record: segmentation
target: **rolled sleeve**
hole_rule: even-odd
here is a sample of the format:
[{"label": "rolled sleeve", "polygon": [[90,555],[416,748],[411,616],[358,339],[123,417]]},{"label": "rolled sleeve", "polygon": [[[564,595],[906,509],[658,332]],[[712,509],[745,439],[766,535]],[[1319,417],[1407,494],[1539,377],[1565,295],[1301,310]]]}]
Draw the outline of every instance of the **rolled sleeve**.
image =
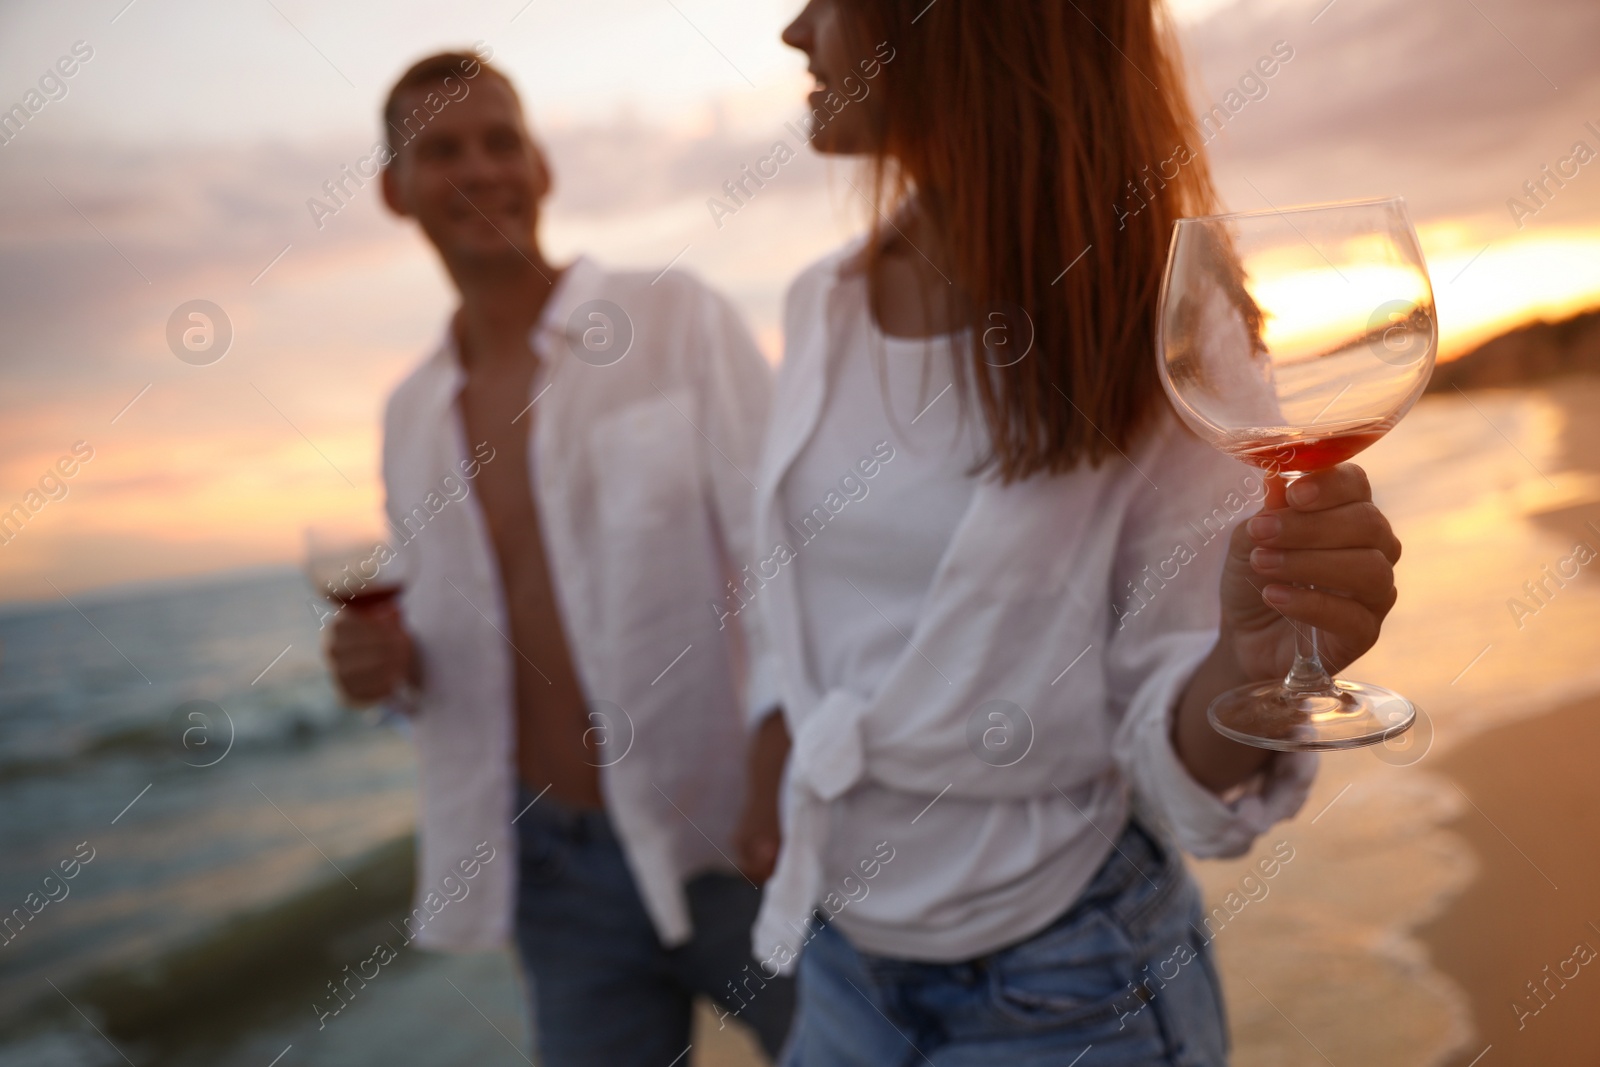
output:
[{"label": "rolled sleeve", "polygon": [[1169,831],[1180,846],[1199,857],[1239,856],[1265,829],[1298,813],[1308,794],[1319,762],[1313,753],[1276,754],[1263,771],[1243,786],[1221,797],[1196,781],[1173,749],[1172,719],[1188,684],[1218,638],[1220,577],[1232,524],[1253,513],[1259,477],[1199,442],[1172,420],[1151,454],[1148,468],[1161,478],[1161,488],[1145,487],[1128,511],[1112,588],[1127,591],[1113,621],[1108,667],[1114,703],[1121,715],[1113,743],[1113,755],[1133,789],[1135,811]]},{"label": "rolled sleeve", "polygon": [[1227,800],[1197,782],[1178,756],[1172,742],[1172,716],[1192,675],[1210,650],[1216,635],[1205,631],[1168,636],[1165,662],[1138,688],[1114,742],[1114,756],[1133,790],[1135,810],[1144,818],[1164,828],[1183,849],[1201,858],[1230,857],[1245,853],[1259,834],[1300,811],[1310,791],[1319,761],[1314,753],[1275,753],[1267,768]]}]

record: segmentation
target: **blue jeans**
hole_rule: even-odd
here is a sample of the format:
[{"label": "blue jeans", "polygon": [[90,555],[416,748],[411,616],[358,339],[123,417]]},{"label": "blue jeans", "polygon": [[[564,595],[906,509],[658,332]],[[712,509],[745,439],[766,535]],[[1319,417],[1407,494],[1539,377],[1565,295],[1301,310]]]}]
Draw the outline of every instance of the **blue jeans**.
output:
[{"label": "blue jeans", "polygon": [[807,945],[799,962],[799,1011],[784,1067],[989,1067],[1151,1067],[1224,1067],[1227,1054],[1226,1026],[1220,988],[1203,928],[1200,895],[1175,849],[1132,822],[1086,890],[1058,920],[1029,939],[980,958],[952,963],[928,963],[876,957],[856,950],[834,927],[824,927]]},{"label": "blue jeans", "polygon": [[[536,1047],[543,1067],[684,1067],[679,1058],[689,1045],[693,999],[698,993],[718,1002],[729,1018],[749,1026],[769,1055],[776,1058],[788,1031],[794,1003],[794,982],[785,978],[766,978],[751,955],[750,933],[759,905],[760,891],[737,874],[708,873],[691,880],[686,887],[693,926],[692,940],[674,948],[663,947],[648,916],[606,813],[568,809],[546,797],[526,810],[516,823],[519,851],[516,942],[531,992]],[[524,790],[517,808],[525,807],[534,797]]]}]

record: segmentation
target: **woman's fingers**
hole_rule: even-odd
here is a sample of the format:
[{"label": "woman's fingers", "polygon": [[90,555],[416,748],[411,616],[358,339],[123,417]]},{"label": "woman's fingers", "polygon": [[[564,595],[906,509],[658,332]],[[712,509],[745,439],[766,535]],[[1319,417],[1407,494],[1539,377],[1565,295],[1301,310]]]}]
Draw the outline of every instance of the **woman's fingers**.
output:
[{"label": "woman's fingers", "polygon": [[1351,503],[1370,502],[1372,498],[1370,483],[1364,469],[1354,464],[1342,464],[1301,476],[1286,488],[1286,499],[1289,507],[1302,512],[1323,511]]},{"label": "woman's fingers", "polygon": [[1316,628],[1330,637],[1329,650],[1346,663],[1375,644],[1383,621],[1397,599],[1393,568],[1402,548],[1383,513],[1373,504],[1367,475],[1361,468],[1347,463],[1300,478],[1285,488],[1273,482],[1264,510],[1236,529],[1229,544],[1230,563],[1224,585],[1225,604],[1231,603],[1235,618],[1257,628],[1277,629],[1286,622],[1301,630]]},{"label": "woman's fingers", "polygon": [[1248,521],[1246,531],[1257,547],[1285,550],[1376,548],[1391,564],[1400,559],[1401,545],[1381,511],[1369,501],[1340,503],[1326,510],[1310,511],[1288,508],[1259,514]]},{"label": "woman's fingers", "polygon": [[1311,585],[1327,591],[1353,597],[1380,614],[1386,614],[1396,600],[1393,568],[1387,557],[1375,548],[1310,550],[1284,550],[1273,548],[1257,547],[1251,550],[1249,559],[1252,571],[1269,583]]},{"label": "woman's fingers", "polygon": [[1302,476],[1288,486],[1283,497],[1287,506],[1265,510],[1245,524],[1250,538],[1258,546],[1283,550],[1377,548],[1392,564],[1400,558],[1401,546],[1383,513],[1372,503],[1370,483],[1364,469],[1353,464],[1343,464]]},{"label": "woman's fingers", "polygon": [[1353,658],[1374,645],[1380,633],[1382,617],[1357,600],[1322,590],[1302,588],[1274,583],[1264,587],[1262,594],[1264,601],[1295,623],[1315,628],[1339,639]]}]

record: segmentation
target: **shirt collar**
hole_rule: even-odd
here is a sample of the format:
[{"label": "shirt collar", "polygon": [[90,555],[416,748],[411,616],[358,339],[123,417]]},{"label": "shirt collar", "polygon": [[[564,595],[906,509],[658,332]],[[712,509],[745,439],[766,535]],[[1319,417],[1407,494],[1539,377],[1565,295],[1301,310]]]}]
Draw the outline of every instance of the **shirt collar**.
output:
[{"label": "shirt collar", "polygon": [[[556,281],[538,321],[530,332],[528,339],[530,347],[551,368],[569,354],[569,347],[555,342],[569,333],[568,320],[579,305],[594,297],[605,272],[588,256],[580,255],[573,260]],[[438,392],[448,404],[462,387],[464,377],[453,327],[454,313],[442,326],[429,361],[438,384]]]},{"label": "shirt collar", "polygon": [[599,295],[604,272],[588,257],[580,255],[572,261],[557,281],[529,338],[530,348],[547,362],[547,370],[553,370],[554,366],[570,355],[570,344],[559,343],[563,337],[575,341],[581,338],[581,330],[574,330],[570,320],[579,307]]}]

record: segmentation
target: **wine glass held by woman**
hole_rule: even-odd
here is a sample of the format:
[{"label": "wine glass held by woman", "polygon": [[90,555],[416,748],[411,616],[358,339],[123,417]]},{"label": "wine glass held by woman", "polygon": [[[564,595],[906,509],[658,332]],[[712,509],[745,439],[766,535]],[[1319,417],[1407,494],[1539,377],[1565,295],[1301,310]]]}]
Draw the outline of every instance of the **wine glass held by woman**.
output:
[{"label": "wine glass held by woman", "polygon": [[[1217,449],[1292,482],[1355,455],[1390,431],[1419,398],[1431,374],[1438,336],[1431,281],[1403,199],[1393,197],[1184,219],[1175,224],[1158,310],[1157,362],[1164,391],[1187,426]],[[1294,656],[1282,679],[1247,683],[1219,694],[1206,709],[1209,721],[1220,734],[1257,747],[1290,751],[1346,749],[1383,742],[1411,728],[1416,707],[1398,692],[1372,684],[1331,678],[1319,653],[1319,628],[1294,617],[1291,605],[1319,601],[1332,620],[1335,669],[1370,645],[1382,617],[1364,618],[1360,608],[1388,608],[1382,596],[1397,550],[1368,500],[1356,501],[1366,528],[1350,528],[1353,513],[1328,502],[1318,481],[1289,489],[1288,500],[1297,504],[1316,493],[1325,512],[1305,531],[1308,547],[1259,544],[1251,562],[1270,584],[1265,599],[1293,622]],[[1273,515],[1247,527],[1259,541],[1273,532]],[[1294,537],[1281,516],[1276,537]],[[1300,596],[1318,593],[1342,594],[1341,600]]]}]

